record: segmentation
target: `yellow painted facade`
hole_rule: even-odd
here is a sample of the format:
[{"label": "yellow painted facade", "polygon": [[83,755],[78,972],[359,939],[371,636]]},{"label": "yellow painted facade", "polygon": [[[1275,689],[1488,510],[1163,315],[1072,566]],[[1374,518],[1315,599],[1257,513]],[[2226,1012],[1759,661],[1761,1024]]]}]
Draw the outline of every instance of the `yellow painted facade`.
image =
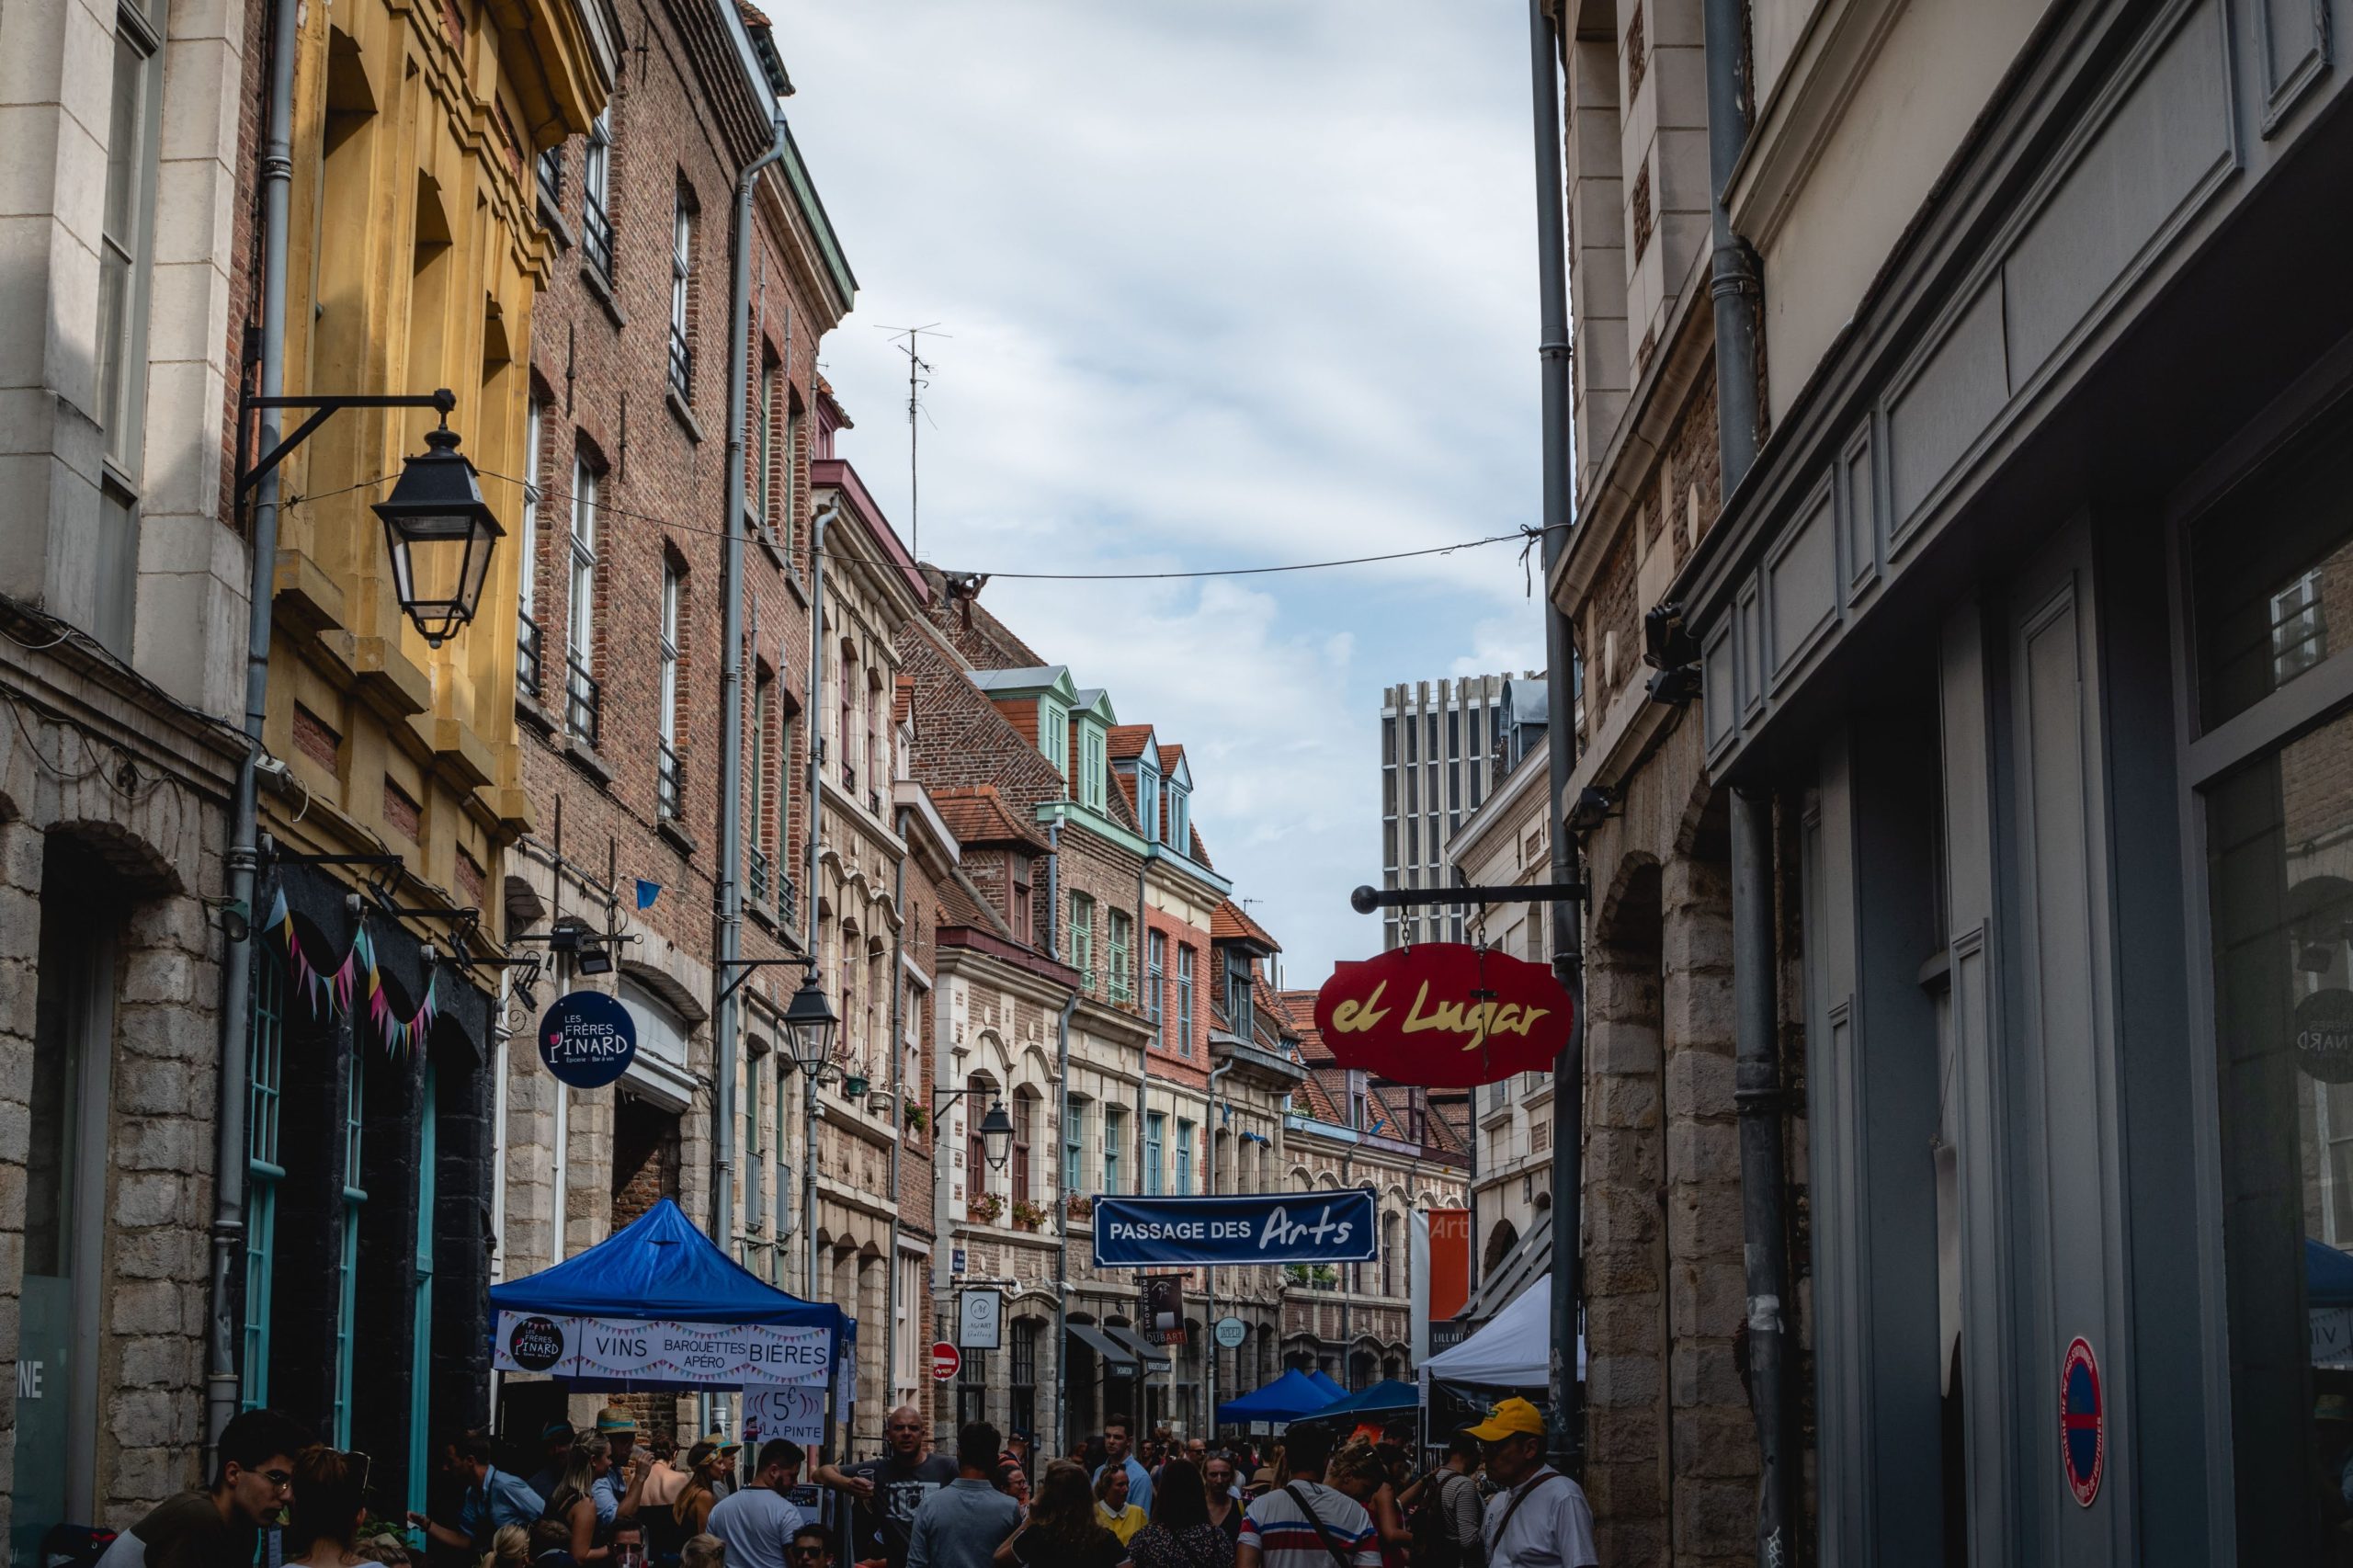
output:
[{"label": "yellow painted facade", "polygon": [[553,246],[535,217],[533,161],[539,149],[586,130],[610,88],[612,45],[587,0],[313,0],[303,10],[296,74],[285,380],[288,395],[455,392],[450,420],[504,528],[476,621],[434,650],[399,610],[381,527],[372,511],[435,419],[430,411],[337,413],[285,468],[266,743],[303,788],[265,806],[268,830],[291,847],[317,853],[402,853],[411,871],[460,905],[482,904],[486,937],[500,937],[501,851],[531,824],[521,784],[515,706],[521,485],[525,460],[532,300],[547,278]]}]

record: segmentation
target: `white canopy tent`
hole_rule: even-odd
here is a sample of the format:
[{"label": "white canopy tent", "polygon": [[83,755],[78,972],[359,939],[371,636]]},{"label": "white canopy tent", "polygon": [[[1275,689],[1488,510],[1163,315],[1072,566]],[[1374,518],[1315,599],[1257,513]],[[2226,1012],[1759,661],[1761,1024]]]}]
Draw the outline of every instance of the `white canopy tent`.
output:
[{"label": "white canopy tent", "polygon": [[[1506,1388],[1537,1388],[1550,1381],[1551,1295],[1549,1274],[1535,1278],[1483,1326],[1458,1345],[1427,1359],[1418,1368],[1424,1405],[1427,1404],[1432,1381]],[[1586,1375],[1586,1346],[1581,1335],[1577,1349],[1577,1373],[1581,1381]]]}]

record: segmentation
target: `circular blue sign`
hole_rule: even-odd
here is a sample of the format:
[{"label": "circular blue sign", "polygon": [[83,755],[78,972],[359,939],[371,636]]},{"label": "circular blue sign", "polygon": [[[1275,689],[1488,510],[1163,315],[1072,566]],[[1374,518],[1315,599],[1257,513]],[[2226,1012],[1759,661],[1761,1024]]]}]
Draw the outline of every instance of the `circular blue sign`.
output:
[{"label": "circular blue sign", "polygon": [[540,1018],[538,1030],[539,1053],[549,1071],[561,1081],[576,1088],[597,1088],[610,1085],[624,1073],[637,1050],[634,1021],[616,998],[599,992],[577,991],[559,997]]}]

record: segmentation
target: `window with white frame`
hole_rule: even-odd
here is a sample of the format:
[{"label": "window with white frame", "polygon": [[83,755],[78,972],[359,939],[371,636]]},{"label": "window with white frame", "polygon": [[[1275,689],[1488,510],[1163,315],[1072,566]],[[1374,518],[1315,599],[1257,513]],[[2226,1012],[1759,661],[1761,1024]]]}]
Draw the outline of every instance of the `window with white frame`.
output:
[{"label": "window with white frame", "polygon": [[677,747],[678,692],[681,604],[684,587],[683,573],[675,562],[665,561],[658,652],[659,664],[658,810],[662,818],[676,819],[682,816],[682,768]]},{"label": "window with white frame", "polygon": [[597,474],[585,452],[575,455],[569,546],[569,597],[567,619],[567,733],[593,746],[597,741],[600,696],[595,676],[594,643],[598,551]]},{"label": "window with white frame", "polygon": [[129,652],[136,597],[140,488],[143,473],[146,339],[163,75],[164,0],[125,0],[117,6],[107,142],[107,173],[99,215],[97,419],[102,431],[101,530],[96,541],[91,632],[116,652]]},{"label": "window with white frame", "polygon": [[1116,1004],[1131,1001],[1132,983],[1131,971],[1132,940],[1132,918],[1125,912],[1115,909],[1108,913],[1108,973],[1109,997]]},{"label": "window with white frame", "polygon": [[609,114],[600,113],[593,122],[585,150],[583,175],[583,245],[586,260],[608,288],[613,278],[613,233],[609,211],[609,172],[611,140]]},{"label": "window with white frame", "polygon": [[692,401],[693,345],[690,325],[690,291],[694,231],[696,216],[690,191],[682,184],[676,192],[674,217],[669,346],[669,384],[681,402]]},{"label": "window with white frame", "polygon": [[1083,1190],[1083,1142],[1085,1123],[1085,1105],[1074,1100],[1066,1105],[1063,1117],[1062,1186],[1065,1195],[1079,1193]]},{"label": "window with white frame", "polygon": [[1066,960],[1080,972],[1082,989],[1094,990],[1093,949],[1095,901],[1086,894],[1074,892],[1070,896]]}]

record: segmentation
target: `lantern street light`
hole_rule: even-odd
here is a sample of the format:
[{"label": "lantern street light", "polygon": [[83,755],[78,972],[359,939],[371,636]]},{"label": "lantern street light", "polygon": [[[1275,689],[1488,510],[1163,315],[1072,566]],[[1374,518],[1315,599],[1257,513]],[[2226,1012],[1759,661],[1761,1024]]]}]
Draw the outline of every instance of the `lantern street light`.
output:
[{"label": "lantern street light", "polygon": [[460,438],[445,425],[426,434],[427,453],[408,458],[390,496],[373,506],[384,525],[397,597],[404,610],[433,648],[472,620],[478,608],[494,544],[504,532],[482,495],[473,465],[457,452]]},{"label": "lantern street light", "polygon": [[833,1041],[839,1021],[812,963],[784,1015],[784,1026],[791,1040],[796,1063],[805,1074],[819,1074],[829,1062]]},{"label": "lantern street light", "polygon": [[997,1098],[982,1120],[979,1130],[983,1142],[984,1157],[991,1170],[1004,1170],[1009,1157],[1015,1129],[1002,1098]]},{"label": "lantern street light", "polygon": [[[495,540],[504,532],[482,494],[473,465],[456,451],[460,438],[446,424],[457,399],[446,387],[428,394],[358,394],[319,397],[251,395],[241,399],[238,430],[236,499],[241,506],[251,491],[335,414],[346,409],[391,410],[430,408],[438,412],[442,423],[426,436],[427,453],[408,458],[390,496],[373,508],[383,522],[398,602],[430,645],[437,648],[476,616]],[[247,463],[248,428],[255,412],[295,408],[311,410],[310,415],[258,458]]]}]

